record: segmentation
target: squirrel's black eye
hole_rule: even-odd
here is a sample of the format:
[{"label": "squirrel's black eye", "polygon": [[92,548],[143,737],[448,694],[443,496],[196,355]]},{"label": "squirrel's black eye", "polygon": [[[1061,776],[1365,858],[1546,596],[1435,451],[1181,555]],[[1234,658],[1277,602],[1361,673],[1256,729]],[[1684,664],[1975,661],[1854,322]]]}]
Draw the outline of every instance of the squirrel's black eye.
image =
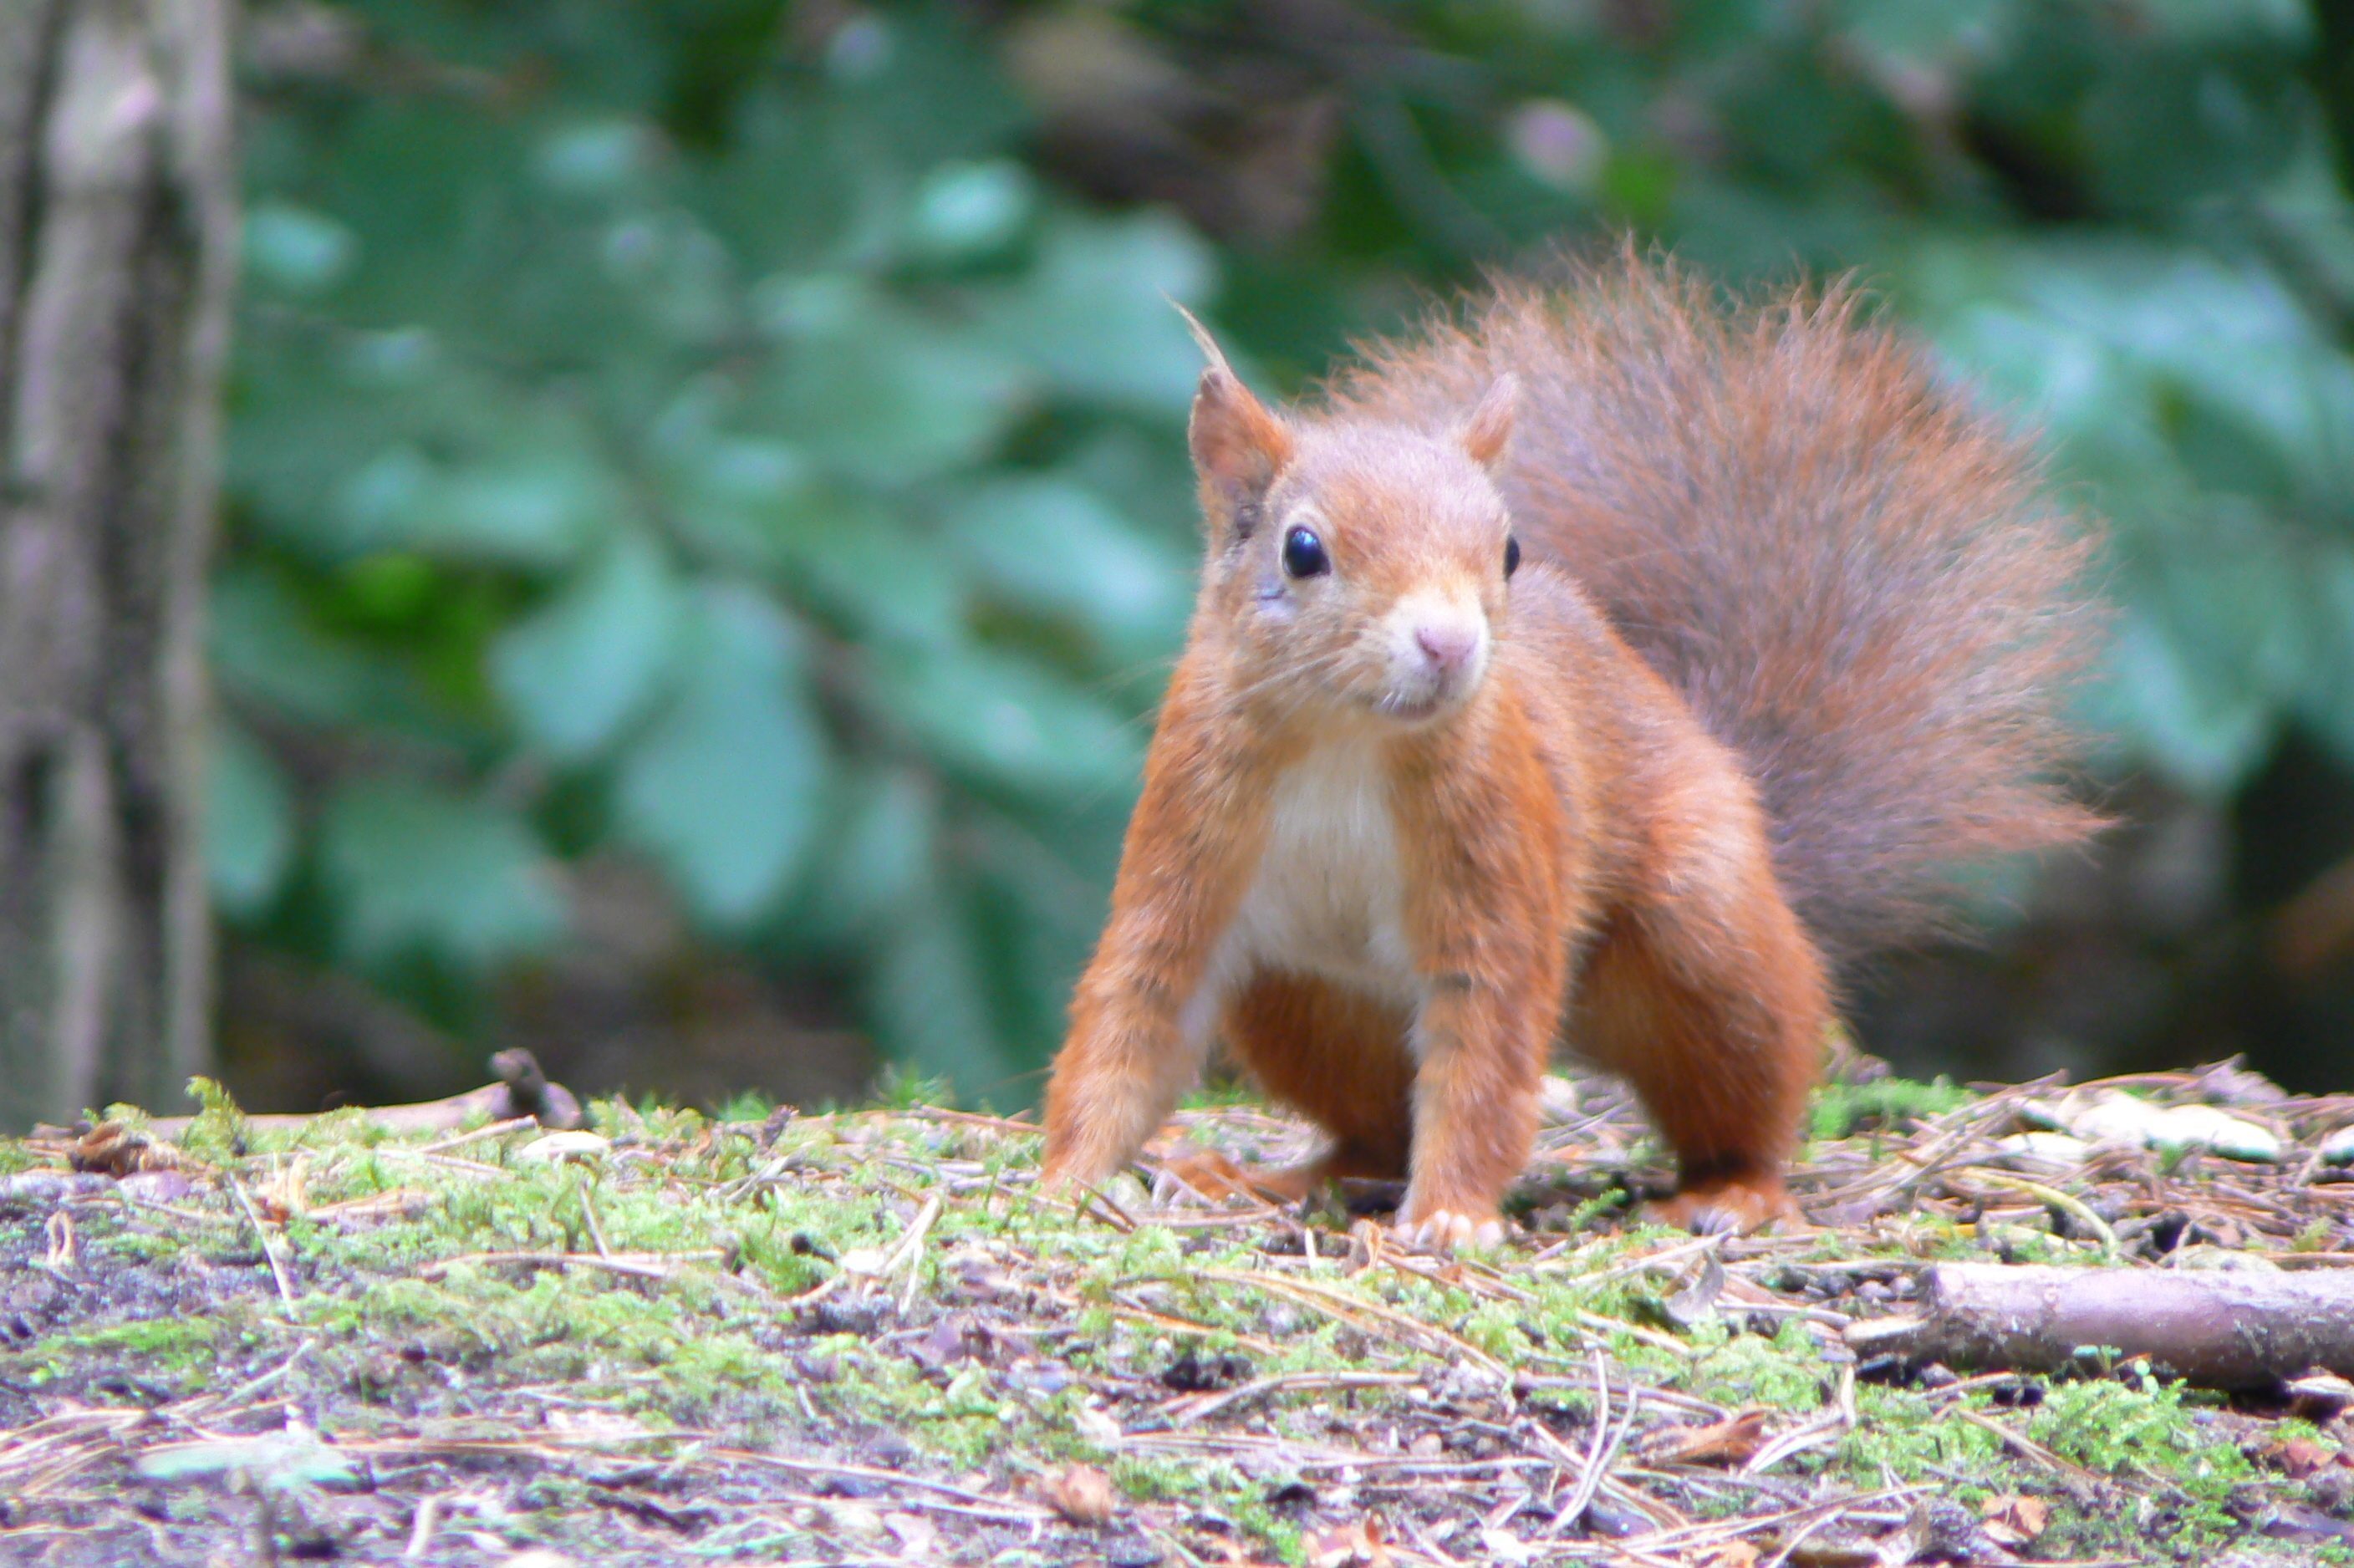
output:
[{"label": "squirrel's black eye", "polygon": [[1509,535],[1504,556],[1504,574],[1508,578],[1515,573],[1521,562],[1522,553],[1516,537]]},{"label": "squirrel's black eye", "polygon": [[1306,526],[1295,526],[1288,532],[1283,545],[1282,560],[1287,573],[1293,577],[1306,577],[1329,572],[1331,564],[1323,545],[1315,532]]}]

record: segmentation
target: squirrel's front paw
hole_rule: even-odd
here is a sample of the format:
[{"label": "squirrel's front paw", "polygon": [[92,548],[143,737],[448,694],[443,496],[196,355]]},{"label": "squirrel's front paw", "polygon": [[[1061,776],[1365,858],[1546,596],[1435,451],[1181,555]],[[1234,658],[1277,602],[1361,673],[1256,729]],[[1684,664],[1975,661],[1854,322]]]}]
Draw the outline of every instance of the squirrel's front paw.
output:
[{"label": "squirrel's front paw", "polygon": [[1401,1243],[1410,1249],[1444,1255],[1473,1247],[1489,1248],[1501,1244],[1505,1234],[1504,1221],[1491,1210],[1484,1213],[1463,1210],[1438,1208],[1426,1212],[1412,1211],[1401,1212],[1393,1230]]}]

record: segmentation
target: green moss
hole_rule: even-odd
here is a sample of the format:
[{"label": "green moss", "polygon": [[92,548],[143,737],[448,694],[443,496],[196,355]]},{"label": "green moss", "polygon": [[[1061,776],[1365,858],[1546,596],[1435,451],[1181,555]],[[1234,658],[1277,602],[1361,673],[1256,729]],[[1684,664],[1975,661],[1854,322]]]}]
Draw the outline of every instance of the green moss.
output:
[{"label": "green moss", "polygon": [[2184,1386],[2161,1383],[2138,1363],[2125,1381],[2089,1381],[2054,1384],[2029,1425],[2030,1436],[2089,1469],[2131,1481],[2157,1483],[2172,1507],[2145,1510],[2154,1538],[2181,1549],[2233,1540],[2242,1527],[2226,1505],[2233,1488],[2256,1478],[2255,1467],[2234,1443],[2217,1441],[2206,1432]]},{"label": "green moss", "polygon": [[249,1151],[249,1130],[245,1117],[227,1089],[212,1078],[198,1076],[189,1079],[187,1092],[201,1107],[180,1141],[186,1150],[199,1158],[217,1160],[239,1156]]},{"label": "green moss", "polygon": [[776,1110],[778,1102],[769,1095],[755,1090],[743,1090],[730,1094],[714,1107],[711,1114],[714,1120],[722,1124],[746,1124],[758,1128]]},{"label": "green moss", "polygon": [[[577,1389],[652,1430],[706,1430],[828,1449],[888,1432],[941,1473],[1020,1477],[1078,1458],[1102,1464],[1139,1503],[1181,1498],[1223,1513],[1260,1559],[1301,1560],[1299,1533],[1267,1506],[1268,1482],[1229,1465],[1099,1446],[1074,1420],[1087,1403],[1148,1431],[1160,1375],[1181,1352],[1240,1354],[1251,1377],[1367,1368],[1433,1374],[1458,1357],[1447,1337],[1546,1383],[1525,1405],[1592,1415],[1589,1351],[1599,1342],[1615,1357],[1614,1390],[1635,1379],[1729,1408],[1769,1406],[1778,1429],[1826,1408],[1840,1377],[1807,1319],[1785,1314],[1762,1336],[1741,1308],[1685,1327],[1658,1310],[1696,1266],[1688,1237],[1648,1226],[1609,1231],[1591,1223],[1611,1202],[1588,1203],[1572,1248],[1539,1268],[1504,1263],[1504,1290],[1481,1286],[1481,1272],[1354,1267],[1340,1234],[1320,1234],[1317,1259],[1268,1260],[1263,1226],[1115,1228],[986,1180],[1034,1159],[1034,1139],[967,1123],[875,1111],[793,1121],[766,1148],[748,1129],[758,1104],[731,1105],[726,1118],[609,1100],[591,1109],[611,1149],[576,1159],[535,1158],[535,1128],[500,1133],[422,1156],[449,1135],[388,1135],[350,1116],[320,1119],[272,1149],[236,1156],[229,1128],[216,1134],[247,1192],[261,1194],[300,1157],[312,1206],[402,1192],[414,1206],[370,1219],[299,1218],[289,1224],[313,1401],[338,1432],[398,1434],[426,1401],[517,1418],[501,1389]],[[1834,1444],[1793,1457],[1776,1473],[1870,1490],[1893,1481],[1933,1484],[1966,1499],[2049,1486],[2051,1477],[1969,1416],[1996,1421],[2150,1499],[2147,1519],[2124,1518],[2114,1493],[2084,1504],[2056,1493],[2045,1554],[2112,1555],[2147,1542],[2180,1553],[2221,1538],[2233,1488],[2266,1478],[2230,1443],[2215,1441],[2200,1402],[2129,1372],[2117,1381],[2062,1383],[2031,1413],[1867,1383],[1854,1389],[1860,1420]],[[163,1230],[109,1209],[78,1219],[86,1260],[174,1260],[192,1249],[255,1272],[248,1306],[52,1336],[25,1354],[39,1383],[133,1362],[145,1381],[191,1390],[264,1371],[296,1343],[253,1256],[251,1224],[226,1194],[201,1192],[186,1205],[192,1221]],[[939,1365],[909,1351],[934,1320],[928,1305],[868,1336],[811,1333],[794,1299],[836,1277],[847,1253],[888,1251],[931,1193],[948,1195],[914,1261],[918,1300],[938,1300],[961,1276],[947,1260],[968,1247],[1036,1260],[1052,1289],[1023,1307],[1052,1337]],[[1335,1422],[1408,1425],[1421,1391],[1320,1387],[1262,1395],[1227,1419],[1309,1444],[1331,1442]],[[1926,1215],[1863,1245],[1894,1261],[2008,1253],[2081,1261],[2082,1249],[2031,1224],[1988,1235]],[[1841,1126],[1945,1108],[1955,1094],[1945,1085],[1842,1090]],[[486,1253],[589,1255],[599,1247],[669,1258],[658,1278],[481,1258]],[[1797,1264],[1853,1257],[1856,1237],[1829,1234],[1777,1254]],[[1060,1361],[1076,1381],[1048,1393],[1013,1375],[1015,1359]],[[532,1494],[553,1519],[573,1507],[559,1489]],[[876,1288],[846,1281],[827,1292],[837,1308]],[[878,1288],[896,1299],[907,1279],[894,1273]]]},{"label": "green moss", "polygon": [[23,1353],[29,1365],[82,1356],[136,1356],[143,1372],[147,1371],[185,1371],[196,1365],[211,1365],[227,1324],[216,1316],[174,1316],[170,1319],[148,1319],[47,1337]]},{"label": "green moss", "polygon": [[1859,1084],[1828,1082],[1816,1089],[1810,1105],[1809,1137],[1823,1140],[1844,1139],[1861,1131],[1902,1129],[1926,1118],[1949,1112],[1969,1103],[1971,1096],[1942,1076],[1926,1083],[1893,1076]]},{"label": "green moss", "polygon": [[1771,1340],[1755,1334],[1729,1332],[1722,1323],[1703,1324],[1691,1334],[1694,1353],[1689,1372],[1682,1382],[1687,1390],[1723,1404],[1762,1404],[1782,1412],[1803,1413],[1821,1409],[1835,1374],[1798,1319],[1785,1319]]},{"label": "green moss", "polygon": [[21,1353],[35,1383],[48,1382],[70,1370],[133,1371],[144,1383],[173,1385],[182,1394],[205,1388],[224,1350],[239,1342],[239,1328],[215,1315],[175,1316],[144,1319],[48,1336]]},{"label": "green moss", "polygon": [[2000,1439],[1983,1426],[1955,1417],[1949,1405],[1934,1402],[1915,1391],[1859,1384],[1856,1398],[1858,1424],[1843,1436],[1834,1457],[1857,1485],[1885,1485],[1888,1478],[1903,1482],[1946,1483],[1956,1474],[1989,1475],[2000,1473],[2005,1451]]},{"label": "green moss", "polygon": [[894,1064],[886,1065],[873,1088],[873,1103],[882,1108],[902,1110],[930,1108],[955,1108],[956,1101],[952,1086],[944,1078],[924,1075]]}]

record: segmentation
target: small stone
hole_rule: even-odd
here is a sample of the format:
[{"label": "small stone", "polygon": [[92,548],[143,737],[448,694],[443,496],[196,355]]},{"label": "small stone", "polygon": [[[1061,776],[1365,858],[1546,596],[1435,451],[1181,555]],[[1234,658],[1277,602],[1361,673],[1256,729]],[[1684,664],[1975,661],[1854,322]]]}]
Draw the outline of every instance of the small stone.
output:
[{"label": "small stone", "polygon": [[1517,1568],[1532,1561],[1536,1549],[1500,1528],[1481,1528],[1478,1536],[1490,1561]]},{"label": "small stone", "polygon": [[2073,1097],[2059,1104],[2031,1107],[2032,1115],[2092,1143],[2169,1151],[2198,1150],[2248,1162],[2276,1163],[2283,1156],[2283,1140],[2266,1128],[2206,1105],[2161,1107],[2121,1092],[2110,1091],[2090,1098]]},{"label": "small stone", "polygon": [[154,1170],[134,1172],[121,1179],[117,1189],[133,1201],[159,1204],[174,1202],[189,1195],[194,1190],[193,1185],[185,1174],[174,1170]]},{"label": "small stone", "polygon": [[1046,1502],[1070,1522],[1097,1528],[1110,1521],[1119,1512],[1119,1500],[1107,1476],[1095,1467],[1076,1464],[1051,1477],[1043,1489]]},{"label": "small stone", "polygon": [[854,1501],[832,1504],[826,1510],[829,1523],[834,1527],[863,1536],[878,1536],[885,1532],[884,1518],[880,1511]]},{"label": "small stone", "polygon": [[2317,1425],[2325,1425],[2354,1404],[2354,1383],[2332,1373],[2317,1371],[2287,1383],[2285,1393],[2296,1414]]},{"label": "small stone", "polygon": [[1160,1381],[1167,1387],[1182,1393],[1201,1393],[1230,1387],[1250,1376],[1250,1365],[1241,1357],[1231,1354],[1213,1354],[1205,1358],[1196,1351],[1190,1348],[1172,1361],[1160,1374]]},{"label": "small stone", "polygon": [[904,1556],[917,1562],[938,1561],[938,1528],[924,1516],[893,1511],[883,1516],[883,1523]]},{"label": "small stone", "polygon": [[899,1432],[885,1430],[875,1435],[868,1446],[868,1455],[875,1463],[894,1468],[905,1467],[918,1456],[914,1443]]},{"label": "small stone", "polygon": [[1647,1517],[1626,1506],[1598,1494],[1589,1501],[1582,1518],[1586,1527],[1594,1534],[1609,1539],[1621,1539],[1641,1533],[1655,1527]]},{"label": "small stone", "polygon": [[874,1335],[892,1308],[888,1299],[846,1300],[836,1298],[819,1300],[801,1311],[799,1320],[805,1332],[815,1334],[852,1334],[863,1337]]},{"label": "small stone", "polygon": [[585,1130],[548,1132],[519,1147],[514,1152],[519,1159],[551,1162],[565,1160],[586,1160],[600,1157],[613,1148],[610,1140],[599,1134]]},{"label": "small stone", "polygon": [[0,1202],[30,1204],[50,1204],[76,1196],[89,1195],[109,1190],[113,1184],[104,1176],[45,1168],[27,1171],[0,1180]]},{"label": "small stone", "polygon": [[2252,1121],[2230,1115],[2213,1107],[2194,1105],[2172,1107],[2162,1123],[2162,1147],[2200,1147],[2229,1159],[2259,1163],[2278,1163],[2284,1156],[2284,1141],[2268,1128]]},{"label": "small stone", "polygon": [[882,1274],[888,1254],[882,1249],[871,1248],[854,1248],[843,1252],[839,1258],[839,1266],[844,1273],[856,1277],[875,1277]]},{"label": "small stone", "polygon": [[2011,1135],[1993,1140],[1998,1158],[2009,1165],[2032,1164],[2072,1169],[2084,1162],[2094,1153],[2094,1147],[2083,1139],[2066,1133],[2039,1130]]},{"label": "small stone", "polygon": [[888,1484],[879,1478],[860,1475],[842,1474],[825,1478],[818,1486],[820,1495],[832,1498],[865,1499],[885,1496]]},{"label": "small stone", "polygon": [[2320,1145],[2320,1156],[2324,1162],[2334,1165],[2354,1164],[2354,1123],[2330,1133]]},{"label": "small stone", "polygon": [[1577,1087],[1574,1081],[1561,1075],[1548,1075],[1542,1081],[1540,1091],[1540,1112],[1547,1125],[1563,1125],[1578,1119],[1582,1114]]}]

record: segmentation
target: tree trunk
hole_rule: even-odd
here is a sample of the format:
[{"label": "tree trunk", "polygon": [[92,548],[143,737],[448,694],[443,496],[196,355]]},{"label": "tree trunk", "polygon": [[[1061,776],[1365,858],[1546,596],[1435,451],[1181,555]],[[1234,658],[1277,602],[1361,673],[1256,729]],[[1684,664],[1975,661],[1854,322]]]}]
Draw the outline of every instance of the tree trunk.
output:
[{"label": "tree trunk", "polygon": [[165,1106],[209,1059],[210,930],[202,862],[203,586],[218,475],[219,391],[236,241],[228,47],[233,0],[0,0],[0,1128],[122,1098]]}]

